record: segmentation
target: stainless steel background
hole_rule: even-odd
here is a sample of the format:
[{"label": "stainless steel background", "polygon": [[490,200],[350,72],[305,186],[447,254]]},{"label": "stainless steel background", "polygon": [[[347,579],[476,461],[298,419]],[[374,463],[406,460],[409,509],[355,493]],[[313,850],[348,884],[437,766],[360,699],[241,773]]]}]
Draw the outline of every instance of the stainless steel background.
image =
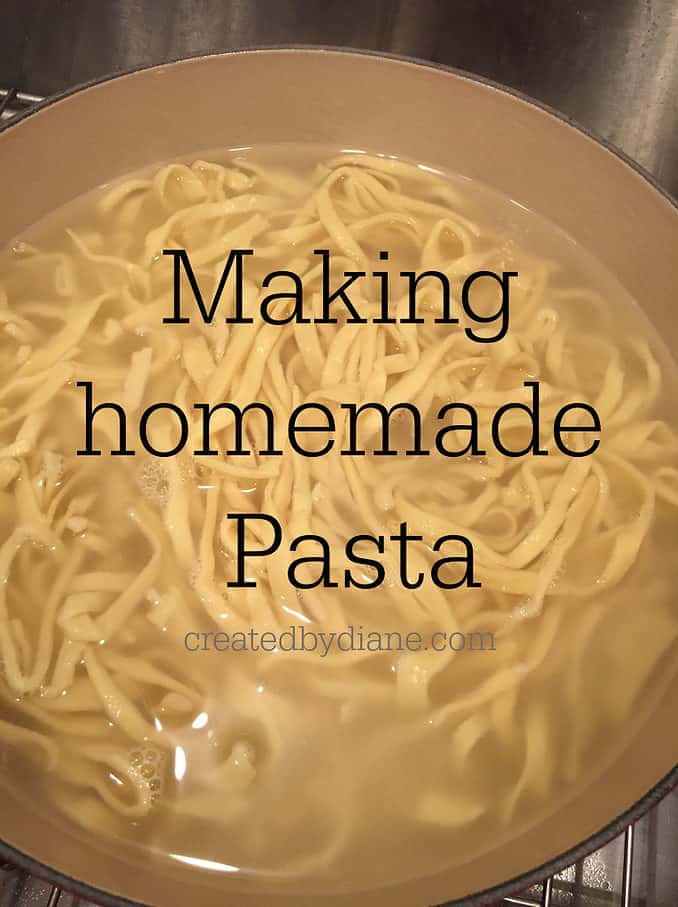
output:
[{"label": "stainless steel background", "polygon": [[0,83],[44,96],[106,73],[186,55],[256,45],[291,42],[330,44],[392,51],[454,65],[505,83],[553,106],[615,144],[649,170],[667,190],[678,196],[678,0],[361,0],[87,0],[0,0]]},{"label": "stainless steel background", "polygon": [[[48,95],[104,74],[188,55],[258,45],[285,43],[329,44],[389,51],[441,62],[475,72],[522,91],[558,109],[616,145],[650,171],[666,189],[678,198],[678,0],[361,0],[47,0],[0,0],[0,88],[13,86],[31,94]],[[678,790],[636,825],[631,902],[635,907],[676,907],[678,903]],[[622,903],[623,840],[619,839],[581,863],[557,876],[550,901],[556,907],[608,907]],[[16,870],[0,869],[0,905],[71,906],[75,901]],[[511,900],[511,904],[536,905],[547,897],[540,889]]]}]

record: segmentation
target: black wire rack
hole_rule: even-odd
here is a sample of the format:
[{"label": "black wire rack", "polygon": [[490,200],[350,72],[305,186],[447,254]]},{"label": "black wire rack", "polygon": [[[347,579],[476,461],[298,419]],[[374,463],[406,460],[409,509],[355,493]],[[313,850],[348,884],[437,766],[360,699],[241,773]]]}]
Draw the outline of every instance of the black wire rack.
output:
[{"label": "black wire rack", "polygon": [[[495,907],[678,907],[678,792],[674,792],[618,838],[575,865],[519,894],[505,899]],[[91,903],[30,875],[19,868],[0,864],[0,907],[95,907]]]},{"label": "black wire rack", "polygon": [[[678,907],[678,792],[674,791],[660,804],[608,845],[571,867],[520,894],[504,899],[498,907]],[[17,867],[0,863],[0,907],[90,907],[90,903],[31,875]],[[0,88],[0,121],[5,121],[29,109],[44,99],[40,96],[9,88]]]}]

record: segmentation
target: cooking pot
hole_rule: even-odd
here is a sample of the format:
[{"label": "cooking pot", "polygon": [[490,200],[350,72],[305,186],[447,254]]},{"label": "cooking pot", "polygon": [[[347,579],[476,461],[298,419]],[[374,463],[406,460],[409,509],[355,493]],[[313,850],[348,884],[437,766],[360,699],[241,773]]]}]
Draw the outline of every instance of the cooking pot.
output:
[{"label": "cooking pot", "polygon": [[[678,342],[675,257],[678,246],[678,209],[634,164],[554,113],[500,87],[456,71],[401,58],[329,49],[275,48],[188,59],[133,72],[85,86],[42,104],[36,111],[9,125],[0,135],[0,197],[3,201],[0,243],[6,242],[39,218],[91,188],[148,165],[205,149],[285,142],[305,142],[386,153],[418,161],[480,181],[548,219],[571,236],[613,274],[640,304],[668,344]],[[491,902],[565,867],[617,834],[678,782],[678,724],[675,707],[678,683],[672,683],[636,735],[599,778],[562,807],[483,854],[435,876],[359,894],[326,894],[323,905],[479,904]],[[223,874],[151,856],[67,824],[10,790],[2,789],[0,856],[103,905],[139,902],[167,907],[183,904],[300,907],[318,904],[318,896],[260,893]]]}]

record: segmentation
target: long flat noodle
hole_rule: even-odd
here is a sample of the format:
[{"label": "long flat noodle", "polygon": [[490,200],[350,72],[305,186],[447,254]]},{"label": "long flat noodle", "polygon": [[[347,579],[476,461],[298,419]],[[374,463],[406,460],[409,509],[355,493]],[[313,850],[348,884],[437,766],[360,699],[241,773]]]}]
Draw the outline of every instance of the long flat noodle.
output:
[{"label": "long flat noodle", "polygon": [[24,461],[20,468],[20,475],[15,485],[15,506],[17,522],[28,527],[40,527],[42,538],[52,537],[52,545],[56,548],[56,540],[53,534],[49,529],[49,514],[44,514],[39,497],[39,490],[29,473],[28,465]]},{"label": "long flat noodle", "polygon": [[525,750],[522,770],[509,795],[501,806],[501,813],[504,821],[508,822],[512,816],[521,797],[526,793],[532,793],[543,800],[550,794],[554,782],[553,775],[554,761],[552,755],[554,737],[551,714],[548,708],[538,702],[529,706],[525,720]]},{"label": "long flat noodle", "polygon": [[522,684],[526,677],[544,661],[554,643],[561,620],[561,616],[556,610],[546,610],[542,618],[537,637],[529,654],[523,661],[508,668],[500,668],[493,673],[474,691],[461,696],[438,709],[431,719],[433,726],[448,722],[451,717],[461,712],[473,711]]},{"label": "long flat noodle", "polygon": [[106,291],[81,308],[78,312],[70,317],[62,330],[54,336],[48,344],[32,355],[20,369],[18,373],[19,377],[38,374],[45,371],[68,355],[85,334],[104,302],[113,298],[115,294],[113,291]]},{"label": "long flat noodle", "polygon": [[161,565],[161,554],[160,541],[155,533],[147,528],[143,517],[134,511],[128,515],[138,524],[151,546],[152,556],[144,568],[133,581],[98,619],[97,623],[101,630],[101,640],[108,640],[117,633],[137,606],[156,579]]},{"label": "long flat noodle", "polygon": [[0,622],[6,623],[9,619],[9,615],[6,602],[6,588],[12,564],[17,555],[20,548],[30,537],[29,533],[24,529],[20,527],[14,529],[10,536],[5,540],[0,548]]},{"label": "long flat noodle", "polygon": [[0,431],[23,419],[31,413],[45,407],[63,388],[73,377],[74,369],[73,363],[67,361],[58,362],[39,376],[40,382],[36,390],[30,394],[23,404],[13,410],[11,414],[0,419]]},{"label": "long flat noodle", "polygon": [[10,628],[10,617],[7,604],[7,586],[12,566],[22,547],[25,543],[34,539],[40,539],[40,532],[31,528],[19,527],[14,530],[9,537],[0,547],[0,651],[4,678],[15,693],[21,693],[25,691],[26,683],[21,664],[21,656]]},{"label": "long flat noodle", "polygon": [[142,683],[163,688],[163,689],[177,693],[186,698],[192,705],[197,706],[201,704],[203,697],[200,693],[163,670],[149,663],[144,663],[137,658],[106,651],[105,646],[100,653],[100,660],[105,667],[122,675],[137,680]]},{"label": "long flat noodle", "polygon": [[86,676],[72,680],[65,695],[58,695],[50,698],[43,694],[41,701],[41,707],[52,712],[64,714],[71,713],[93,713],[101,710],[101,701]]},{"label": "long flat noodle", "polygon": [[423,797],[416,809],[416,818],[421,822],[448,828],[466,827],[476,821],[489,809],[489,803],[483,798],[478,796],[474,797],[468,793],[460,791],[455,793],[429,791]]},{"label": "long flat noodle", "polygon": [[245,221],[234,228],[224,235],[220,232],[216,239],[211,244],[201,247],[200,251],[193,254],[191,258],[192,264],[195,268],[216,262],[222,262],[224,248],[239,249],[248,249],[255,246],[255,238],[263,233],[269,225],[269,221],[260,214],[254,214]]},{"label": "long flat noodle", "polygon": [[[421,252],[421,264],[423,269],[438,269],[441,263],[460,256],[469,254],[472,250],[474,241],[478,233],[476,229],[473,233],[466,225],[451,217],[441,219],[435,223]],[[454,238],[459,247],[457,255],[450,255],[449,251],[445,254],[443,243],[446,236]]]},{"label": "long flat noodle", "polygon": [[[148,815],[152,809],[153,797],[150,786],[141,773],[134,770],[128,755],[117,752],[113,747],[89,745],[76,751],[70,751],[66,754],[61,767],[61,772],[68,783],[76,788],[91,788],[111,811],[132,820],[138,820]],[[123,792],[118,789],[118,783],[133,792],[133,799],[125,798]],[[110,783],[114,778],[116,783]]]},{"label": "long flat noodle", "polygon": [[114,208],[134,194],[140,192],[144,192],[148,190],[152,184],[150,180],[144,179],[131,179],[123,182],[107,191],[105,195],[99,200],[97,206],[99,211],[105,215],[110,213]]},{"label": "long flat noodle", "polygon": [[93,648],[86,648],[83,661],[92,684],[101,701],[105,711],[112,723],[118,727],[132,739],[141,742],[157,738],[158,732],[154,726],[147,721],[136,706],[123,692],[95,654]]},{"label": "long flat noodle", "polygon": [[[260,329],[256,324],[251,330],[246,327],[241,331],[236,332],[229,347],[229,355],[222,358],[207,384],[206,399],[211,402],[218,402],[219,398],[228,399],[227,393],[235,376],[243,367],[244,362],[259,335]],[[251,282],[245,281],[243,291],[244,302],[243,307],[245,313],[248,318],[258,296],[257,288]]]},{"label": "long flat noodle", "polygon": [[318,192],[316,198],[318,209],[318,215],[324,227],[341,252],[359,264],[363,264],[365,260],[364,253],[339,216],[331,200],[329,189],[332,182],[328,181]]},{"label": "long flat noodle", "polygon": [[[294,476],[294,482],[292,490],[292,505],[288,515],[290,535],[294,536],[303,533],[310,523],[312,510],[312,504],[310,470],[307,458],[297,457],[293,460]],[[300,397],[298,388],[294,387],[293,404],[298,405]]]},{"label": "long flat noodle", "polygon": [[166,243],[173,230],[177,227],[185,228],[194,224],[229,215],[250,212],[271,210],[279,204],[274,197],[262,195],[249,194],[242,196],[217,202],[207,202],[179,210],[170,216],[164,224],[154,230],[149,231],[145,239],[145,258],[144,263],[149,266],[153,258]]},{"label": "long flat noodle", "polygon": [[0,450],[0,460],[6,460],[13,459],[24,456],[30,451],[30,442],[24,438],[13,442]]},{"label": "long flat noodle", "polygon": [[182,473],[181,464],[177,458],[171,458],[167,467],[168,485],[167,498],[164,511],[164,522],[178,561],[185,570],[190,571],[195,561],[195,546],[190,523],[190,499],[185,478]]},{"label": "long flat noodle", "polygon": [[396,668],[396,690],[398,702],[406,711],[427,711],[430,707],[429,686],[432,678],[446,666],[453,655],[452,650],[445,653],[434,652],[424,653],[405,653],[399,656]]},{"label": "long flat noodle", "polygon": [[98,614],[106,605],[106,596],[100,593],[91,592],[71,593],[64,600],[57,617],[57,624],[69,640],[76,642],[98,642],[100,638],[98,629],[91,613]]},{"label": "long flat noodle", "polygon": [[72,578],[76,573],[82,561],[84,553],[81,547],[76,545],[66,558],[55,580],[48,597],[43,607],[41,618],[34,664],[31,672],[27,677],[15,682],[15,689],[23,693],[34,691],[44,682],[51,660],[54,643],[56,613],[65,591],[68,587]]},{"label": "long flat noodle", "polygon": [[320,387],[324,388],[347,383],[344,379],[347,358],[352,346],[361,336],[359,331],[360,325],[345,324],[338,331],[326,355],[320,378]]},{"label": "long flat noodle", "polygon": [[[100,708],[99,714],[85,713],[60,713],[44,708],[38,699],[24,699],[17,708],[23,715],[28,717],[31,723],[35,723],[52,732],[52,737],[59,738],[77,746],[86,744],[93,740],[105,740],[110,739],[111,731],[111,724]],[[63,764],[59,765],[59,772],[63,772]]]},{"label": "long flat noodle", "polygon": [[597,484],[593,477],[589,477],[584,487],[581,494],[569,508],[560,533],[551,547],[540,567],[540,573],[537,586],[528,602],[521,610],[523,614],[532,617],[541,610],[547,590],[553,583],[559,571],[568,552],[572,547],[582,532],[583,525],[590,511],[596,502]]},{"label": "long flat noodle", "polygon": [[417,506],[401,493],[394,493],[394,501],[398,512],[407,522],[410,527],[423,535],[425,540],[432,544],[434,539],[448,533],[453,529],[456,534],[464,535],[471,543],[475,550],[478,563],[484,566],[498,567],[510,569],[509,558],[498,551],[478,532],[458,523],[453,526],[443,517]]},{"label": "long flat noodle", "polygon": [[610,556],[598,580],[600,586],[617,584],[628,571],[636,559],[641,545],[647,533],[654,511],[655,503],[652,485],[641,472],[626,461],[615,457],[613,459],[608,452],[605,456],[635,482],[640,490],[642,501],[634,518],[618,530]]},{"label": "long flat noodle", "polygon": [[654,485],[656,494],[661,498],[671,504],[678,507],[678,469],[671,467],[661,467],[654,473]]},{"label": "long flat noodle", "polygon": [[220,624],[226,620],[231,624],[237,623],[237,617],[234,613],[229,598],[218,589],[215,580],[215,565],[214,544],[217,522],[219,501],[221,494],[221,486],[218,480],[214,485],[207,490],[204,519],[199,546],[199,557],[195,587],[202,603],[214,621]]},{"label": "long flat noodle", "polygon": [[262,462],[260,465],[250,467],[237,465],[237,462],[232,462],[228,459],[220,461],[215,460],[210,463],[210,469],[217,474],[227,476],[235,479],[240,478],[254,481],[262,479],[274,479],[280,473],[280,467],[277,462],[271,463]]},{"label": "long flat noodle", "polygon": [[68,639],[64,639],[62,643],[57,656],[52,674],[51,682],[42,688],[41,692],[43,697],[47,699],[59,697],[73,685],[77,668],[81,661],[85,650],[85,644]]},{"label": "long flat noodle", "polygon": [[5,744],[18,747],[29,752],[36,749],[40,752],[44,759],[48,771],[53,771],[58,764],[58,748],[55,742],[45,735],[22,727],[4,720],[0,719],[0,747]]},{"label": "long flat noodle", "polygon": [[461,722],[453,733],[450,745],[450,756],[458,772],[462,772],[469,757],[478,743],[491,732],[492,728],[487,714],[481,713],[470,715]]},{"label": "long flat noodle", "polygon": [[153,355],[153,347],[145,347],[144,349],[134,352],[131,357],[130,368],[125,378],[121,402],[126,412],[130,414],[134,414],[141,404],[145,391],[147,382],[150,374]]},{"label": "long flat noodle", "polygon": [[202,390],[214,368],[214,361],[204,336],[199,335],[184,342],[182,348],[182,357],[185,368],[196,386]]},{"label": "long flat noodle", "polygon": [[[78,251],[85,259],[100,268],[105,267],[123,272],[128,282],[142,293],[145,299],[150,295],[150,281],[148,273],[136,263],[117,256],[91,252],[83,238],[71,230],[66,230]],[[117,288],[113,293],[117,294],[121,288]]]},{"label": "long flat noodle", "polygon": [[510,555],[508,559],[510,567],[518,568],[529,564],[544,548],[553,538],[565,519],[566,509],[582,487],[585,480],[591,469],[590,461],[584,458],[572,460],[566,468],[544,516],[533,530],[527,535]]},{"label": "long flat noodle", "polygon": [[[204,202],[208,194],[205,186],[195,169],[186,164],[177,162],[168,164],[157,171],[151,181],[152,189],[168,208],[190,206]],[[171,198],[172,194],[176,194],[176,198]]]}]

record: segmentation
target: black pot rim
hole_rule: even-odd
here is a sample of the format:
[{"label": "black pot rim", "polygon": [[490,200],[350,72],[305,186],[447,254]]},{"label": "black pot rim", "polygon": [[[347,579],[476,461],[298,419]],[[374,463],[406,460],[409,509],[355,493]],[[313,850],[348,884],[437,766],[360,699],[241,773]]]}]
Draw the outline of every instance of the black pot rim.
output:
[{"label": "black pot rim", "polygon": [[[543,111],[581,133],[603,147],[633,170],[678,211],[678,202],[649,172],[616,146],[558,110],[517,90],[482,76],[451,66],[406,55],[374,50],[338,46],[289,43],[246,47],[206,54],[202,53],[175,58],[161,63],[133,67],[87,81],[48,97],[34,106],[16,115],[0,127],[0,133],[16,127],[27,118],[59,101],[88,88],[135,73],[197,59],[274,51],[304,51],[380,58],[449,73],[466,80],[483,84]],[[540,883],[599,849],[622,833],[678,786],[678,762],[664,777],[630,808],[577,845],[535,868],[477,893],[443,903],[438,907],[487,907],[531,886]],[[149,907],[142,903],[105,891],[66,875],[0,840],[0,858],[60,888],[105,907]]]}]

